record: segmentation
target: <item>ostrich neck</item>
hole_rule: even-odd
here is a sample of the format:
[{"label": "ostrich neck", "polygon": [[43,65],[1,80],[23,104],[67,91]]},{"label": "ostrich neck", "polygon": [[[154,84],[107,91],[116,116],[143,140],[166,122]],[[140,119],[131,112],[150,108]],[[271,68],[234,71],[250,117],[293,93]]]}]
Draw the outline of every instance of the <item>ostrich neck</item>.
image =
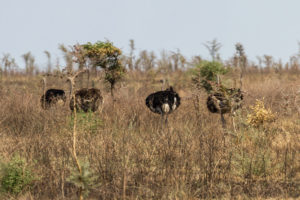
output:
[{"label": "ostrich neck", "polygon": [[87,77],[88,80],[87,81],[87,88],[89,88],[89,87],[90,73],[88,69],[87,72],[88,79]]},{"label": "ostrich neck", "polygon": [[43,83],[43,94],[45,94],[46,86],[46,78],[45,77],[42,79]]}]

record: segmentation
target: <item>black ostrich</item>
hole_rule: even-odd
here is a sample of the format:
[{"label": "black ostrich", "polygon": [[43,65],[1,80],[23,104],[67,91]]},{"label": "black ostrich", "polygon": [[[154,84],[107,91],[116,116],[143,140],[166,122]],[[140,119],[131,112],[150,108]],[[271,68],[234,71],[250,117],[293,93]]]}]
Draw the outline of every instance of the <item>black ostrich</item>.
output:
[{"label": "black ostrich", "polygon": [[41,105],[43,109],[47,109],[54,105],[58,103],[63,103],[63,105],[66,101],[66,96],[64,90],[58,89],[48,89],[42,96],[40,100],[41,101]]},{"label": "black ostrich", "polygon": [[[75,92],[76,106],[76,111],[81,110],[85,112],[91,111],[93,112],[97,111],[99,107],[103,102],[103,98],[99,89],[93,88],[84,88],[79,90]],[[74,110],[74,98],[72,97],[70,101],[70,108],[73,112]]]},{"label": "black ostrich", "polygon": [[159,91],[155,93],[150,94],[146,99],[146,106],[153,112],[161,115],[162,117],[162,123],[165,116],[165,123],[167,123],[168,115],[178,108],[180,105],[180,98],[178,94],[174,91],[172,87],[169,88],[163,91]]},{"label": "black ostrich", "polygon": [[43,94],[40,100],[42,108],[44,109],[48,109],[53,105],[57,104],[58,103],[64,104],[66,101],[66,96],[64,90],[58,89],[48,89],[46,92],[46,77],[43,77],[42,81],[43,85]]},{"label": "black ostrich", "polygon": [[[209,95],[207,99],[207,106],[208,110],[212,113],[219,113],[221,116],[222,126],[224,127],[226,126],[226,122],[223,115],[227,113],[235,114],[235,111],[240,108],[241,108],[243,99],[243,95],[241,89],[231,88],[229,89],[225,89],[224,91],[220,92],[216,92]],[[233,120],[234,129],[235,125]]]}]

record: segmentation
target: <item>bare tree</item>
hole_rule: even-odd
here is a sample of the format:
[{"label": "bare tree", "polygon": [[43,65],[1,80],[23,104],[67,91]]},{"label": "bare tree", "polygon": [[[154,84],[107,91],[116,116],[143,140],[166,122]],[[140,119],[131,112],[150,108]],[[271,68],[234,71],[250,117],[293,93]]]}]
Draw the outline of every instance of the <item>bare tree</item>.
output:
[{"label": "bare tree", "polygon": [[25,65],[26,74],[29,75],[33,75],[35,68],[35,59],[32,55],[31,52],[29,52],[27,53],[22,55],[23,59],[24,59]]},{"label": "bare tree", "polygon": [[180,68],[184,69],[185,67],[186,61],[185,57],[181,54],[179,49],[178,48],[176,52],[171,52],[171,57],[170,57],[172,61],[173,66],[173,70],[175,71],[179,69]]},{"label": "bare tree", "polygon": [[18,66],[15,61],[15,59],[11,57],[11,55],[7,53],[8,54],[4,54],[1,60],[2,65],[4,69],[1,69],[4,71],[4,75],[6,76],[17,68]]},{"label": "bare tree", "polygon": [[130,45],[130,51],[129,56],[127,60],[127,63],[129,70],[133,70],[134,63],[133,65],[133,63],[135,58],[134,55],[135,48],[135,44],[133,39],[132,39],[128,42],[130,42],[129,47]]},{"label": "bare tree", "polygon": [[194,56],[190,59],[192,60],[188,63],[189,65],[189,66],[193,67],[200,64],[202,61],[202,60],[201,56]]},{"label": "bare tree", "polygon": [[218,52],[221,47],[222,47],[221,43],[218,42],[217,39],[215,39],[211,41],[207,41],[204,45],[208,50],[212,58],[212,61],[219,60],[220,60],[220,56]]},{"label": "bare tree", "polygon": [[290,69],[292,72],[293,73],[297,73],[299,64],[299,60],[297,55],[293,56],[291,56],[290,59]]},{"label": "bare tree", "polygon": [[[90,76],[89,70],[94,69],[94,71],[96,71],[96,67],[94,63],[89,59],[86,58],[84,50],[80,44],[75,44],[71,49],[72,61],[73,61],[78,64],[78,69],[81,70],[85,68],[89,69],[87,71],[88,78],[87,76],[87,87],[89,86],[89,82]],[[79,80],[79,84],[82,89],[83,86],[84,78],[84,74],[82,73],[79,75],[78,76]]]},{"label": "bare tree", "polygon": [[60,60],[57,56],[55,63],[55,68],[53,73],[57,75],[59,75],[63,72],[61,72],[60,64]]},{"label": "bare tree", "polygon": [[160,56],[160,60],[159,58],[157,62],[158,69],[161,73],[168,74],[171,70],[172,72],[172,62],[169,55],[166,51],[162,51]]},{"label": "bare tree", "polygon": [[240,71],[240,75],[239,79],[240,85],[240,89],[242,89],[242,80],[246,69],[247,61],[247,57],[244,51],[244,48],[242,44],[241,43],[237,43],[235,46],[236,50],[236,54],[235,54],[234,58],[236,65],[236,66]]},{"label": "bare tree", "polygon": [[60,43],[59,48],[63,53],[66,64],[66,69],[69,74],[72,70],[73,72],[73,62],[72,58],[73,60],[72,52],[68,50],[66,46],[62,44],[61,45]]},{"label": "bare tree", "polygon": [[256,56],[256,58],[258,61],[258,67],[261,68],[262,66],[263,60],[260,56]]},{"label": "bare tree", "polygon": [[48,61],[47,62],[47,73],[51,73],[52,69],[51,56],[50,52],[45,50],[44,52],[46,56]]},{"label": "bare tree", "polygon": [[139,57],[135,65],[136,69],[138,70],[142,70],[147,71],[154,68],[156,56],[155,56],[154,52],[149,52],[145,50],[144,50],[140,52]]},{"label": "bare tree", "polygon": [[[73,133],[72,137],[73,141],[72,146],[72,151],[73,157],[75,161],[77,170],[78,170],[80,178],[81,177],[83,176],[83,172],[82,167],[77,156],[76,146],[77,136],[77,132],[76,128],[77,128],[76,124],[77,120],[76,101],[71,102],[69,103],[73,103],[74,110],[73,115]],[[87,69],[83,69],[76,72],[70,71],[70,73],[68,75],[67,80],[69,81],[70,85],[70,99],[75,99],[75,95],[74,91],[75,85],[75,78],[79,75],[85,72],[86,72]],[[82,200],[83,198],[83,186],[79,187],[79,199]]]},{"label": "bare tree", "polygon": [[274,61],[272,56],[268,55],[264,55],[263,58],[263,62],[265,65],[265,70],[267,73],[271,71],[270,70],[273,65]]}]

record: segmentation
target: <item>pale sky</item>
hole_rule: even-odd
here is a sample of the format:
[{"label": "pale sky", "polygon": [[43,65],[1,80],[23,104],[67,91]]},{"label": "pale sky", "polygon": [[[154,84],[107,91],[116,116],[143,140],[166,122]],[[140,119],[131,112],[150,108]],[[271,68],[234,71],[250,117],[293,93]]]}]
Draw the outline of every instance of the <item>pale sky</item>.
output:
[{"label": "pale sky", "polygon": [[0,57],[5,53],[10,53],[17,61],[20,66],[24,65],[21,55],[29,51],[36,57],[37,62],[42,68],[46,63],[47,59],[42,51],[47,50],[55,57],[63,55],[58,49],[58,44],[72,45],[78,42],[81,43],[101,41],[108,39],[128,54],[129,39],[134,39],[137,51],[144,50],[155,51],[158,56],[161,50],[174,51],[178,48],[185,56],[200,55],[204,58],[209,59],[208,51],[203,45],[206,41],[210,41],[216,38],[222,45],[220,52],[221,58],[225,60],[232,56],[235,51],[234,46],[238,41],[244,45],[246,53],[250,59],[256,61],[256,56],[271,55],[277,60],[281,58],[284,61],[288,61],[289,57],[298,52],[298,41],[300,41],[300,0],[294,0],[105,0],[0,0]]}]

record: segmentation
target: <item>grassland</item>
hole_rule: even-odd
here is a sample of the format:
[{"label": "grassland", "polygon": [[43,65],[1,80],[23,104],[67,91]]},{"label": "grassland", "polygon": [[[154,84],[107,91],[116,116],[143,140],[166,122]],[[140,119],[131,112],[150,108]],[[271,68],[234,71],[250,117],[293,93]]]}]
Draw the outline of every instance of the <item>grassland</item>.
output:
[{"label": "grassland", "polygon": [[[280,73],[255,71],[246,73],[242,80],[245,93],[245,102],[242,109],[235,118],[237,130],[233,129],[230,116],[226,116],[227,128],[222,128],[219,115],[209,113],[205,105],[206,93],[195,89],[187,72],[178,70],[168,74],[169,82],[182,97],[182,105],[170,115],[167,127],[161,128],[160,117],[150,112],[144,104],[147,95],[161,89],[158,78],[143,72],[133,71],[128,73],[122,84],[117,85],[115,96],[116,100],[112,101],[109,90],[102,82],[96,81],[95,86],[101,89],[104,99],[103,109],[99,112],[86,114],[78,113],[77,120],[77,154],[81,161],[90,164],[88,168],[92,175],[93,182],[85,199],[244,199],[253,198],[262,199],[266,198],[285,199],[300,198],[300,122],[297,98],[300,84],[299,73],[284,72]],[[78,199],[78,188],[68,180],[75,165],[72,153],[72,122],[68,105],[54,107],[49,110],[43,110],[40,105],[40,98],[42,94],[41,78],[37,76],[16,75],[3,77],[1,84],[0,115],[0,158],[2,163],[9,163],[14,156],[18,155],[25,160],[26,166],[34,176],[34,181],[17,195],[2,191],[0,195],[0,199]],[[265,105],[276,117],[275,121],[266,123],[258,127],[247,124],[247,116],[251,111],[250,106],[255,104],[257,98],[263,101]],[[68,89],[68,85],[62,80],[53,79],[49,81],[49,87]],[[230,74],[223,80],[232,78]]]}]

